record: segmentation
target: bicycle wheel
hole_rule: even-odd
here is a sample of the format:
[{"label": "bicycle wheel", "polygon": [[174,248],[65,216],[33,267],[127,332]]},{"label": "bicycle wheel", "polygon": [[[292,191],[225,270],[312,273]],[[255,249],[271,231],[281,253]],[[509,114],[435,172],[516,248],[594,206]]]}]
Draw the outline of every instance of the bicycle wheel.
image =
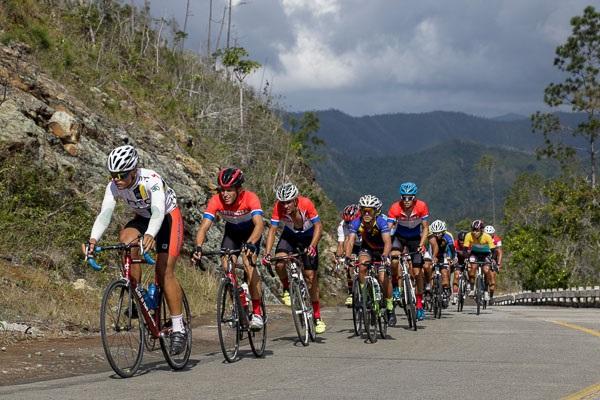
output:
[{"label": "bicycle wheel", "polygon": [[237,297],[237,292],[231,282],[228,278],[222,279],[218,290],[217,301],[217,323],[219,340],[222,352],[227,362],[232,362],[236,361],[239,348],[240,334],[240,323],[237,304],[239,300]]},{"label": "bicycle wheel", "polygon": [[475,292],[476,310],[476,314],[479,315],[480,314],[480,310],[483,300],[483,279],[481,275],[480,275],[476,277],[475,287]]},{"label": "bicycle wheel", "polygon": [[109,285],[104,293],[101,305],[100,323],[101,339],[107,359],[112,369],[121,377],[128,378],[135,374],[141,363],[143,355],[145,335],[145,326],[140,312],[139,318],[135,315],[140,308],[138,301],[125,280],[116,280]]},{"label": "bicycle wheel", "polygon": [[166,300],[164,295],[161,296],[162,300],[160,314],[161,315],[159,328],[161,332],[160,339],[161,348],[165,359],[172,369],[177,370],[183,369],[187,364],[191,355],[192,341],[191,314],[188,301],[184,291],[182,289],[182,304],[183,322],[185,330],[186,340],[186,344],[184,349],[179,354],[175,355],[170,353],[171,345],[171,340],[172,326],[171,315],[168,309]]},{"label": "bicycle wheel", "polygon": [[310,341],[315,342],[316,338],[314,312],[311,299],[309,290],[305,280],[301,280],[299,287],[301,292],[304,306],[304,312],[306,316],[307,323]]},{"label": "bicycle wheel", "polygon": [[373,286],[371,280],[367,278],[364,288],[363,297],[362,295],[363,312],[364,328],[367,335],[368,340],[372,343],[377,341],[376,323],[376,318],[374,309]]},{"label": "bicycle wheel", "polygon": [[303,346],[307,346],[309,343],[309,335],[307,315],[304,310],[305,306],[303,303],[302,295],[299,286],[298,280],[293,280],[290,285],[291,309],[294,324],[299,340]]},{"label": "bicycle wheel", "polygon": [[386,304],[385,300],[382,300],[379,305],[378,313],[378,325],[380,336],[382,339],[386,339],[387,335],[388,322],[387,317],[386,308]]},{"label": "bicycle wheel", "polygon": [[353,281],[352,295],[353,301],[352,310],[353,316],[353,320],[354,332],[355,336],[361,336],[363,331],[363,322],[362,301],[360,293],[360,287],[358,277],[356,277]]},{"label": "bicycle wheel", "polygon": [[404,281],[405,296],[405,300],[407,305],[407,316],[409,323],[409,327],[416,331],[417,330],[416,307],[416,303],[415,305],[416,300],[413,295],[413,288],[409,276],[405,276]]},{"label": "bicycle wheel", "polygon": [[466,289],[466,283],[462,276],[459,279],[458,287],[457,300],[457,312],[462,312],[464,304],[464,300]]},{"label": "bicycle wheel", "polygon": [[443,306],[442,298],[443,294],[442,292],[443,290],[441,283],[441,279],[438,275],[435,279],[434,284],[434,289],[435,293],[434,298],[435,303],[434,304],[435,309],[434,316],[436,318],[440,320]]},{"label": "bicycle wheel", "polygon": [[263,328],[257,331],[249,330],[248,333],[248,337],[251,349],[255,356],[260,358],[264,357],[265,347],[266,349],[268,319],[266,311],[266,307],[264,301],[264,291],[261,295],[261,303],[260,305],[262,314],[263,322]]}]

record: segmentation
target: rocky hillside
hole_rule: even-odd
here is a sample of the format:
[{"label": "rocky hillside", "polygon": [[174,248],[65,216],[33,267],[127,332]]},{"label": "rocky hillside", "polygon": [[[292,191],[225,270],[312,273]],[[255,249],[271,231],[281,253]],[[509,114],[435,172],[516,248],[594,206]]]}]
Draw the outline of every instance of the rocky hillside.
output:
[{"label": "rocky hillside", "polygon": [[[204,206],[219,168],[226,165],[239,165],[247,172],[249,187],[258,192],[268,216],[273,202],[273,186],[285,179],[292,179],[315,200],[326,221],[333,222],[335,208],[315,183],[313,173],[288,147],[289,139],[280,122],[270,111],[268,102],[249,91],[246,96],[247,125],[242,131],[237,124],[237,87],[222,74],[203,67],[202,61],[192,55],[173,53],[167,41],[158,46],[158,54],[166,54],[164,63],[154,71],[155,52],[148,56],[148,65],[121,50],[109,57],[110,49],[90,45],[86,30],[77,29],[77,24],[87,20],[80,14],[92,9],[83,2],[51,1],[42,3],[11,1],[0,4],[0,138],[0,281],[7,290],[0,294],[0,320],[59,322],[63,328],[94,329],[101,290],[115,272],[94,273],[82,264],[79,246],[87,238],[109,178],[105,169],[106,154],[116,146],[128,143],[138,147],[142,165],[157,170],[176,191],[185,219],[186,247],[189,251]],[[215,279],[190,270],[184,254],[178,269],[196,313],[212,310]],[[115,33],[116,19],[105,19],[94,34],[97,43]],[[130,215],[121,207],[105,237],[106,241],[116,240],[117,229]],[[112,2],[104,2],[106,13],[137,12]],[[193,81],[196,95],[174,90],[170,83],[176,79],[182,87]],[[214,248],[220,244],[221,226],[210,231],[209,241]],[[79,51],[72,52],[65,70],[64,47],[66,42]],[[325,295],[335,291],[336,279],[330,278],[323,287]],[[92,65],[86,57],[95,51],[102,53]],[[87,282],[77,288],[70,283],[83,278]],[[150,37],[154,31],[147,25],[142,35]],[[269,281],[273,290],[278,290],[277,283]],[[143,14],[135,14],[138,22]],[[195,75],[187,79],[191,69]]]}]

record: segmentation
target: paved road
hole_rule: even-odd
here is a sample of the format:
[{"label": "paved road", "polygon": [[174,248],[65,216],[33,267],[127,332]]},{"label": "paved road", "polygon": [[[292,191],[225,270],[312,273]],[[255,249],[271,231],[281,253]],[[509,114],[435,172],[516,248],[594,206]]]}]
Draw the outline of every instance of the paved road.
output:
[{"label": "paved road", "polygon": [[449,312],[440,320],[425,320],[418,332],[406,330],[406,319],[400,319],[398,327],[389,329],[390,338],[371,345],[351,335],[352,322],[349,310],[342,308],[324,310],[328,331],[315,343],[306,348],[296,345],[292,330],[269,340],[267,358],[255,360],[249,352],[236,364],[223,363],[221,353],[193,354],[191,369],[181,372],[172,372],[164,362],[147,364],[142,374],[128,380],[116,379],[109,373],[105,373],[17,386],[0,387],[0,398],[29,399],[109,399],[122,398],[233,399],[364,399],[559,399],[586,389],[572,398],[592,399],[600,397],[600,310],[582,309],[517,307],[493,307],[479,316],[474,315],[472,307],[466,307],[464,314]]}]

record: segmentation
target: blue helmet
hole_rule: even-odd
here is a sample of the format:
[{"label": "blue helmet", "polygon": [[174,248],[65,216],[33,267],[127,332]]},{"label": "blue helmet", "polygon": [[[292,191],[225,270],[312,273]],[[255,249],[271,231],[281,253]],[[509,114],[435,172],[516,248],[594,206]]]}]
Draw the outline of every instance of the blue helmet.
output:
[{"label": "blue helmet", "polygon": [[411,182],[405,182],[400,185],[399,191],[400,195],[416,195],[418,191],[417,185],[415,183]]}]

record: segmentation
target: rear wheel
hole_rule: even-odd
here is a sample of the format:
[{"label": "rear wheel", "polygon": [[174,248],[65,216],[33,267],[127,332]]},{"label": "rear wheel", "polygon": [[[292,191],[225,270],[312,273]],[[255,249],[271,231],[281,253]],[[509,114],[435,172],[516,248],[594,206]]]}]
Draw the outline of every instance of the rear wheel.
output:
[{"label": "rear wheel", "polygon": [[379,305],[378,318],[378,325],[380,336],[382,339],[386,339],[387,335],[388,319],[387,320],[386,303],[384,299],[383,301],[381,301]]},{"label": "rear wheel", "polygon": [[240,334],[240,321],[238,313],[237,302],[238,301],[237,294],[230,280],[226,278],[222,279],[218,290],[217,301],[217,323],[219,339],[222,352],[227,362],[232,362],[236,361],[239,348]]},{"label": "rear wheel", "polygon": [[105,290],[101,305],[100,326],[102,343],[110,366],[118,375],[124,378],[131,377],[138,369],[142,361],[145,338],[145,327],[143,323],[138,301],[127,282],[123,280],[115,280]]},{"label": "rear wheel", "polygon": [[182,288],[182,301],[183,321],[185,332],[186,343],[184,348],[179,354],[175,355],[170,353],[171,345],[172,323],[170,313],[167,306],[166,300],[163,295],[162,306],[160,312],[161,314],[159,327],[161,331],[160,342],[162,351],[165,358],[169,365],[175,370],[183,369],[187,364],[191,355],[192,341],[191,316],[190,307]]},{"label": "rear wheel", "polygon": [[442,295],[443,297],[443,289],[441,284],[441,280],[439,276],[436,276],[434,283],[434,305],[433,303],[434,311],[434,317],[440,320],[443,306]]},{"label": "rear wheel", "polygon": [[377,341],[376,323],[376,317],[374,309],[373,286],[370,280],[371,279],[367,279],[365,284],[364,291],[362,296],[364,328],[367,334],[367,337],[370,342],[373,343]]},{"label": "rear wheel", "polygon": [[305,307],[299,285],[297,279],[290,284],[291,310],[293,319],[298,338],[304,347],[309,344],[309,333],[307,313],[304,311]]},{"label": "rear wheel", "polygon": [[261,301],[260,305],[262,314],[263,322],[263,328],[257,331],[249,330],[248,337],[251,349],[255,356],[260,358],[264,357],[265,348],[266,348],[267,335],[268,317],[266,311],[266,307],[264,301],[264,291],[261,295]]},{"label": "rear wheel", "polygon": [[355,336],[361,336],[363,329],[363,321],[362,302],[360,292],[360,287],[358,277],[353,280],[352,295],[353,302],[352,307],[353,318],[354,332]]},{"label": "rear wheel", "polygon": [[405,300],[407,305],[406,307],[407,311],[407,316],[409,324],[409,327],[416,331],[417,329],[416,307],[415,303],[416,301],[413,295],[413,290],[412,285],[410,280],[410,276],[406,275],[404,278]]},{"label": "rear wheel", "polygon": [[482,305],[483,301],[483,277],[480,275],[476,277],[475,290],[476,312],[477,315],[481,314],[480,313],[480,309]]}]

